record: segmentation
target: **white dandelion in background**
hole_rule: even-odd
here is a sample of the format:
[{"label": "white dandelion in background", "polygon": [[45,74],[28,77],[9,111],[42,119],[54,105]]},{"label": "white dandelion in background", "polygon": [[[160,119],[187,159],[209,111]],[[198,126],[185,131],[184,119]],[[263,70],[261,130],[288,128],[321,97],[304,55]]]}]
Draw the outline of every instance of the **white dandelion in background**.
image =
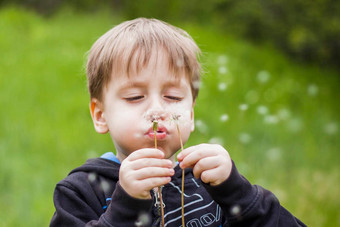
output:
[{"label": "white dandelion in background", "polygon": [[227,66],[220,66],[218,70],[219,74],[226,74],[228,71],[229,70],[225,67]]},{"label": "white dandelion in background", "polygon": [[276,161],[280,159],[281,157],[281,153],[282,153],[280,148],[275,147],[273,148],[272,148],[267,151],[267,155],[266,155],[268,160],[272,161]]},{"label": "white dandelion in background", "polygon": [[233,216],[240,216],[241,212],[241,207],[239,205],[235,205],[231,207],[230,212]]},{"label": "white dandelion in background", "polygon": [[229,120],[229,115],[227,114],[222,114],[220,117],[220,121],[223,122],[225,122]]},{"label": "white dandelion in background", "polygon": [[298,118],[293,118],[292,120],[291,118],[287,125],[288,130],[295,133],[301,131],[301,130],[303,126],[303,122]]},{"label": "white dandelion in background", "polygon": [[280,120],[284,120],[288,119],[291,115],[291,113],[288,109],[284,108],[283,108],[279,110],[278,109],[277,116],[278,116]]},{"label": "white dandelion in background", "polygon": [[193,88],[198,90],[201,89],[202,89],[202,85],[201,81],[194,81],[193,84]]},{"label": "white dandelion in background", "polygon": [[239,141],[244,144],[248,144],[252,139],[252,137],[247,133],[241,133],[239,136]]},{"label": "white dandelion in background", "polygon": [[269,78],[270,80],[270,73],[268,71],[262,70],[263,71],[258,72],[257,76],[257,80],[261,83],[265,83],[268,82]]},{"label": "white dandelion in background", "polygon": [[228,60],[228,57],[225,55],[220,55],[219,57],[218,55],[217,62],[219,65],[223,65],[227,64]]},{"label": "white dandelion in background", "polygon": [[110,184],[106,181],[104,180],[103,179],[100,183],[100,188],[104,191],[102,192],[108,193],[111,188]]},{"label": "white dandelion in background", "polygon": [[225,91],[227,88],[227,84],[223,82],[222,82],[218,84],[218,90],[223,91]]},{"label": "white dandelion in background", "polygon": [[196,120],[195,121],[195,125],[199,132],[203,133],[204,134],[208,132],[208,127],[202,120],[198,119]]},{"label": "white dandelion in background", "polygon": [[246,111],[248,108],[248,104],[241,104],[240,103],[239,108],[241,111]]},{"label": "white dandelion in background", "polygon": [[310,84],[309,86],[308,84],[307,91],[308,95],[312,96],[316,96],[318,94],[319,90],[318,86],[314,84]]},{"label": "white dandelion in background", "polygon": [[261,115],[264,115],[268,113],[268,108],[265,106],[263,105],[261,105],[257,107],[257,113]]},{"label": "white dandelion in background", "polygon": [[324,132],[329,135],[333,135],[337,133],[338,129],[338,126],[336,122],[332,122],[327,124],[324,126]]},{"label": "white dandelion in background", "polygon": [[224,145],[224,142],[222,138],[218,137],[214,137],[210,139],[208,143],[213,144],[218,144],[222,146]]},{"label": "white dandelion in background", "polygon": [[277,124],[279,121],[278,117],[274,115],[268,115],[264,117],[264,123],[269,124]]},{"label": "white dandelion in background", "polygon": [[92,183],[93,182],[97,179],[97,174],[93,172],[91,173],[89,173],[88,176],[88,181]]}]

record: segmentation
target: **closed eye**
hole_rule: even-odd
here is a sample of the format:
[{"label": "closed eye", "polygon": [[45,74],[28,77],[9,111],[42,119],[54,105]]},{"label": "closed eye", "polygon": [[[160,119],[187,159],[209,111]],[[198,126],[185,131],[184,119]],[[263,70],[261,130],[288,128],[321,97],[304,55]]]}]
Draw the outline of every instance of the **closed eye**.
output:
[{"label": "closed eye", "polygon": [[176,101],[181,101],[184,99],[182,97],[172,96],[164,96],[165,98]]},{"label": "closed eye", "polygon": [[130,97],[124,98],[124,99],[130,102],[136,101],[140,100],[144,98],[144,96],[132,96],[134,97]]}]

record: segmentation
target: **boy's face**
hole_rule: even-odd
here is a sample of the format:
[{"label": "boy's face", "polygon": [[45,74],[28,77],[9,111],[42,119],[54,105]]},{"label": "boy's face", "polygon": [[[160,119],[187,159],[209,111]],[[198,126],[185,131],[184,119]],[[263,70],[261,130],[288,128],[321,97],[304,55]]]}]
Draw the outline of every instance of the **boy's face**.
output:
[{"label": "boy's face", "polygon": [[[169,65],[166,57],[164,51],[159,51],[152,54],[149,64],[138,73],[132,72],[130,76],[124,75],[114,75],[113,77],[103,92],[103,98],[102,103],[95,99],[91,99],[91,112],[96,131],[100,133],[105,133],[109,131],[117,152],[117,156],[120,161],[124,160],[127,156],[136,150],[143,148],[150,148],[154,147],[153,119],[158,120],[158,132],[156,133],[158,149],[162,150],[168,159],[175,160],[174,153],[180,149],[180,141],[176,126],[178,122],[183,143],[186,142],[194,128],[194,124],[193,99],[189,82],[184,74],[176,77],[169,71]],[[177,121],[172,118],[179,116]]]}]

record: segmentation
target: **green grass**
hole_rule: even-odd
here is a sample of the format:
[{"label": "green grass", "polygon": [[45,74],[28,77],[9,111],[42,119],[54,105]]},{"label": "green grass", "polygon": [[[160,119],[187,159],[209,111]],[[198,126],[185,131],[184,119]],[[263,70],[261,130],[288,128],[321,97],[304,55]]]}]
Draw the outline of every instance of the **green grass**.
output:
[{"label": "green grass", "polygon": [[[340,202],[339,131],[339,72],[306,65],[300,65],[266,44],[254,45],[215,29],[189,24],[176,24],[187,30],[199,44],[203,52],[202,61],[205,73],[195,112],[197,124],[187,146],[204,142],[220,142],[227,148],[239,169],[252,183],[261,185],[275,193],[285,207],[310,226],[340,226]],[[0,10],[0,51],[0,93],[2,110],[0,116],[0,226],[47,226],[54,211],[52,199],[55,184],[67,175],[70,170],[80,165],[89,157],[95,157],[114,148],[109,136],[96,134],[93,128],[88,108],[88,97],[84,70],[85,54],[96,39],[114,25],[124,20],[104,12],[82,14],[64,10],[53,17],[46,19],[24,10],[9,8]]]}]

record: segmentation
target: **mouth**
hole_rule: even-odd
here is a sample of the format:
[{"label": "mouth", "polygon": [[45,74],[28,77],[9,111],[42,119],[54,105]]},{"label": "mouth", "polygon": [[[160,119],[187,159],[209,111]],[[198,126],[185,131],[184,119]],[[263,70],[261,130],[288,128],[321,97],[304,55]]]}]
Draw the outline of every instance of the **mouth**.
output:
[{"label": "mouth", "polygon": [[168,133],[167,128],[161,125],[158,125],[156,133],[153,131],[153,127],[150,127],[148,131],[147,130],[146,134],[149,138],[154,139],[156,135],[156,139],[159,140],[163,140],[167,137]]}]

